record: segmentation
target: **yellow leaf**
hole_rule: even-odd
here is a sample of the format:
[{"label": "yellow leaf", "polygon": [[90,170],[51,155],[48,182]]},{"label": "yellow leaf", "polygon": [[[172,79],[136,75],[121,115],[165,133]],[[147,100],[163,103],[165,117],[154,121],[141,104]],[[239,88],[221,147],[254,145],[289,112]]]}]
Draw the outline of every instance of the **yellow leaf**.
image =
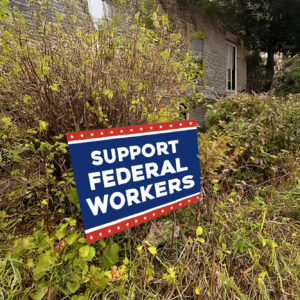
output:
[{"label": "yellow leaf", "polygon": [[200,295],[200,291],[199,287],[197,287],[194,289],[194,293],[197,295]]},{"label": "yellow leaf", "polygon": [[168,271],[170,275],[171,278],[175,279],[177,277],[175,276],[176,274],[174,270],[174,268],[169,268]]},{"label": "yellow leaf", "polygon": [[196,230],[196,235],[199,236],[203,234],[203,231],[202,227],[198,226]]},{"label": "yellow leaf", "polygon": [[156,247],[154,246],[152,246],[148,248],[149,252],[153,255],[156,255],[157,251]]},{"label": "yellow leaf", "polygon": [[47,130],[46,129],[48,125],[48,123],[44,121],[40,120],[39,121],[40,132],[41,131]]}]

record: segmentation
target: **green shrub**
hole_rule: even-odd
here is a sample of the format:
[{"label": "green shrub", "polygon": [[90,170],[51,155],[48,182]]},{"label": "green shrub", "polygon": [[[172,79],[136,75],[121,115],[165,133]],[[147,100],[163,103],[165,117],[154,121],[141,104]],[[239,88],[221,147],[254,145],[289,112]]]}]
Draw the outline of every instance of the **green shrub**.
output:
[{"label": "green shrub", "polygon": [[215,134],[219,136],[226,136],[227,154],[231,152],[238,151],[234,160],[238,168],[232,167],[231,172],[234,172],[238,179],[253,183],[268,179],[273,174],[279,171],[275,163],[290,153],[295,154],[299,153],[300,147],[300,95],[291,95],[284,97],[274,97],[270,95],[232,95],[219,101],[207,114],[207,124],[210,134]]},{"label": "green shrub", "polygon": [[[37,8],[36,14],[38,27],[27,24],[26,18],[15,8],[11,8],[7,0],[0,0],[0,215],[0,299],[32,298],[37,299],[69,296],[76,293],[83,296],[75,299],[87,299],[90,294],[98,295],[111,292],[115,298],[131,292],[123,286],[128,279],[127,262],[119,259],[119,246],[112,241],[98,243],[101,247],[87,246],[82,234],[83,225],[77,227],[75,219],[81,219],[79,206],[65,136],[65,132],[182,119],[177,102],[189,104],[185,95],[187,88],[192,90],[196,79],[203,73],[189,55],[182,54],[180,35],[172,31],[167,17],[158,10],[143,10],[143,15],[136,13],[134,21],[126,25],[126,35],[122,34],[128,15],[122,14],[122,23],[117,15],[113,20],[98,25],[98,32],[88,19],[81,20],[76,16],[57,15],[56,23],[47,22],[47,1],[33,1]],[[126,258],[126,251],[121,250],[122,258]],[[146,15],[148,24],[142,22]],[[124,240],[125,232],[119,236]],[[122,263],[117,268],[111,266]]]},{"label": "green shrub", "polygon": [[123,24],[117,16],[110,22],[100,25],[97,32],[90,26],[84,26],[78,21],[76,16],[59,16],[56,24],[42,20],[40,28],[32,33],[23,14],[9,8],[7,2],[2,0],[1,17],[0,71],[1,91],[0,96],[2,109],[26,126],[39,125],[39,120],[47,122],[48,137],[69,131],[116,126],[121,126],[166,120],[171,117],[176,119],[180,117],[177,107],[177,100],[184,101],[184,94],[180,95],[179,90],[184,90],[193,83],[195,75],[199,76],[198,67],[189,55],[182,55],[180,48],[180,35],[170,31],[170,24],[165,15],[158,15],[156,11],[149,13],[154,25],[154,29],[148,29],[142,22],[139,13],[136,14],[134,25],[128,25],[125,35],[120,34]]},{"label": "green shrub", "polygon": [[298,53],[297,55],[288,58],[284,58],[283,61],[282,65],[278,72],[275,74],[272,86],[272,88],[275,94],[279,95],[283,95],[289,93],[294,93],[292,94],[300,93],[300,57]]},{"label": "green shrub", "polygon": [[[18,206],[39,199],[49,199],[48,204],[60,202],[64,195],[57,192],[67,188],[73,182],[64,134],[70,131],[74,131],[121,126],[178,119],[182,118],[177,102],[185,102],[188,108],[188,102],[184,94],[187,88],[192,88],[197,77],[201,76],[202,72],[189,55],[182,55],[180,48],[180,35],[171,31],[168,19],[156,10],[143,12],[153,21],[153,29],[148,29],[142,21],[142,17],[137,12],[133,25],[127,25],[126,35],[120,34],[125,30],[117,15],[113,20],[98,25],[98,31],[89,23],[79,22],[77,16],[64,16],[58,15],[56,24],[47,22],[47,5],[43,2],[43,9],[36,12],[40,26],[38,30],[28,25],[24,16],[15,8],[10,8],[8,0],[0,0],[0,20],[0,129],[1,155],[0,166],[8,180],[1,180],[1,193],[4,203],[8,198],[11,206]],[[63,182],[57,187],[57,181]],[[123,13],[123,20],[127,18]]]},{"label": "green shrub", "polygon": [[300,56],[298,55],[297,55],[293,57],[289,59],[288,59],[285,65],[286,72],[283,76],[283,79],[286,84],[286,88],[288,92],[293,93],[300,93]]},{"label": "green shrub", "polygon": [[[174,212],[172,228],[179,231],[179,236],[173,239],[169,231],[165,232],[166,241],[158,245],[150,245],[147,239],[151,221],[87,246],[84,236],[78,201],[64,135],[65,131],[135,124],[180,118],[177,101],[185,102],[184,92],[190,87],[193,92],[193,79],[203,73],[193,63],[190,57],[180,54],[178,35],[171,32],[167,19],[158,12],[144,10],[145,16],[137,16],[125,39],[119,33],[118,19],[101,26],[98,33],[71,18],[59,16],[58,24],[42,23],[41,31],[32,35],[22,15],[9,9],[5,0],[0,0],[0,188],[0,299],[70,299],[75,300],[98,299],[238,299],[259,298],[266,299],[297,298],[299,282],[299,195],[299,97],[275,98],[268,96],[235,95],[219,102],[208,115],[209,130],[198,135],[203,177],[203,201]],[[169,214],[159,219],[162,224],[171,224]],[[251,187],[251,194],[245,192],[246,185]],[[65,22],[73,24],[67,31]]]}]

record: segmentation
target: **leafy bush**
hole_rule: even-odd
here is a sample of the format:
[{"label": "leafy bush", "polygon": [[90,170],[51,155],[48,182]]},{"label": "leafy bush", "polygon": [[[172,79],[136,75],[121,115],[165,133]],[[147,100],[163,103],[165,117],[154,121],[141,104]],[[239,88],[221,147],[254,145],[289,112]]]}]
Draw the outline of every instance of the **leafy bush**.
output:
[{"label": "leafy bush", "polygon": [[284,97],[275,97],[268,95],[233,95],[218,102],[214,108],[207,113],[207,123],[209,128],[214,128],[213,134],[220,136],[226,136],[225,144],[227,148],[227,153],[234,152],[236,156],[234,160],[235,166],[231,165],[230,171],[237,179],[246,181],[249,183],[257,183],[268,179],[279,170],[275,163],[279,161],[290,153],[296,155],[300,150],[300,95],[291,95]]},{"label": "leafy bush", "polygon": [[[7,1],[1,0],[0,49],[0,105],[1,156],[0,167],[10,180],[1,182],[5,187],[1,191],[4,199],[9,199],[10,206],[20,206],[34,199],[41,199],[54,206],[65,197],[62,191],[68,188],[73,182],[64,134],[69,131],[74,131],[162,121],[182,118],[177,101],[189,103],[183,93],[194,85],[194,79],[201,75],[198,65],[194,63],[189,55],[182,55],[180,48],[180,35],[171,32],[168,19],[155,11],[146,11],[153,24],[153,29],[148,29],[141,20],[140,14],[136,14],[134,25],[128,25],[126,36],[120,34],[122,25],[118,17],[99,26],[96,32],[91,24],[78,21],[76,16],[58,16],[57,24],[46,22],[47,11],[37,12],[40,22],[40,27],[38,31],[27,25],[25,17],[15,8],[11,9]],[[57,180],[62,181],[58,187]]]},{"label": "leafy bush", "polygon": [[[65,298],[74,300],[97,299],[176,299],[193,298],[214,299],[261,298],[266,299],[297,298],[299,282],[299,190],[299,97],[275,98],[264,95],[254,96],[234,95],[217,103],[208,116],[209,130],[205,133],[199,133],[199,145],[203,176],[203,201],[179,210],[173,216],[173,231],[178,229],[178,238],[165,231],[166,237],[162,243],[151,245],[147,240],[151,221],[89,245],[83,235],[78,201],[64,136],[64,131],[145,123],[180,118],[177,101],[185,102],[184,92],[188,89],[193,90],[193,79],[202,73],[193,63],[190,57],[180,54],[178,36],[171,32],[167,19],[160,12],[143,10],[144,16],[137,15],[126,39],[119,34],[119,24],[117,18],[106,25],[100,25],[100,31],[96,34],[90,26],[83,26],[73,18],[59,16],[58,24],[41,23],[41,30],[32,35],[22,15],[8,8],[6,0],[0,0],[0,86],[0,299],[58,299]],[[158,222],[170,225],[170,215],[164,215]],[[251,187],[251,193],[245,193],[245,186]],[[74,25],[66,28],[66,22]]]},{"label": "leafy bush", "polygon": [[54,136],[66,131],[146,123],[144,122],[164,120],[171,116],[179,119],[179,113],[176,105],[178,100],[183,101],[184,96],[177,97],[180,90],[185,91],[199,73],[198,67],[188,55],[182,55],[180,48],[180,35],[170,32],[170,25],[165,15],[159,16],[155,11],[150,15],[154,25],[154,29],[148,29],[141,21],[139,14],[135,15],[135,24],[128,28],[125,35],[119,34],[123,25],[117,16],[105,25],[99,25],[98,33],[90,26],[81,26],[76,17],[59,16],[56,25],[42,20],[40,28],[32,34],[23,15],[8,8],[7,1],[2,1],[1,17],[2,16],[0,53],[1,61],[1,108],[26,125],[38,124],[39,120],[46,122],[49,136]]},{"label": "leafy bush", "polygon": [[300,56],[296,55],[288,60],[285,67],[287,72],[284,75],[284,79],[283,79],[286,84],[287,91],[291,93],[300,93]]},{"label": "leafy bush", "polygon": [[283,60],[283,63],[281,68],[275,75],[272,87],[274,93],[280,95],[290,93],[300,93],[300,58],[299,54],[296,55]]},{"label": "leafy bush", "polygon": [[[8,1],[0,0],[0,181],[0,239],[1,249],[0,272],[0,297],[7,299],[30,297],[38,300],[54,292],[60,295],[68,295],[93,290],[94,294],[111,288],[110,268],[120,261],[115,244],[103,242],[101,263],[91,263],[95,256],[95,248],[86,245],[81,226],[77,227],[73,218],[81,218],[65,137],[65,132],[162,121],[182,118],[177,102],[189,104],[185,96],[185,91],[193,88],[194,82],[203,72],[190,56],[181,52],[180,35],[172,31],[167,17],[157,10],[143,9],[143,15],[137,13],[133,22],[128,22],[124,36],[124,24],[117,15],[113,20],[98,25],[98,32],[88,18],[81,20],[75,15],[67,16],[58,15],[55,23],[47,23],[47,3],[43,0],[36,13],[38,27],[29,26],[24,16],[15,8],[11,8]],[[151,30],[143,21],[145,14],[152,23]],[[125,266],[115,271],[123,273]],[[122,19],[130,18],[123,13]],[[116,294],[122,294],[121,288]]]}]

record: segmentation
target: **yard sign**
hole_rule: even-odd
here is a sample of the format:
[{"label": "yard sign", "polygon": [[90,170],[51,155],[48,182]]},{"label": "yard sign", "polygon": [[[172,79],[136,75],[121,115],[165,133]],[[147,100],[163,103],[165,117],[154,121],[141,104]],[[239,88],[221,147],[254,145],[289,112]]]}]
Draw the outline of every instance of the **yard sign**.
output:
[{"label": "yard sign", "polygon": [[81,132],[67,133],[68,142],[86,236],[89,243],[114,234],[170,212],[199,200],[199,195],[201,187],[200,168],[198,153],[197,133],[195,120],[186,120],[171,122],[127,127],[96,130]]}]

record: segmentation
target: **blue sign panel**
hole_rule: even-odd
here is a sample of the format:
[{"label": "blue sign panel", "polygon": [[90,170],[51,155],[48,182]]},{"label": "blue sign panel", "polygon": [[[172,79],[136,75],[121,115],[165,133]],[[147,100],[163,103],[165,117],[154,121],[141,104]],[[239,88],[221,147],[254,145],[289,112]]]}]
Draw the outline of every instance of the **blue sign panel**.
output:
[{"label": "blue sign panel", "polygon": [[80,132],[68,133],[67,136],[72,163],[83,220],[88,243],[92,242],[140,224],[192,203],[198,201],[201,188],[201,180],[197,138],[196,121],[191,120],[164,123]]}]

